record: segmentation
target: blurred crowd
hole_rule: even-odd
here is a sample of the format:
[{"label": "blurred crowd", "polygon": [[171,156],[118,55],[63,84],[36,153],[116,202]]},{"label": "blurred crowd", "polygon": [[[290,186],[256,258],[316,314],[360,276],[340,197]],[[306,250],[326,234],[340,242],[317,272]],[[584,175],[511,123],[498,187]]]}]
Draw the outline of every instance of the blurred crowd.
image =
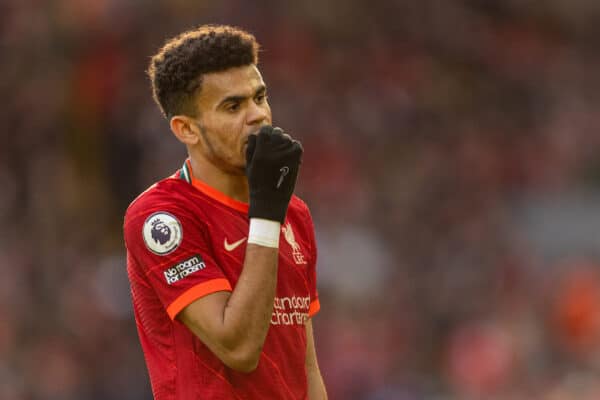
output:
[{"label": "blurred crowd", "polygon": [[318,1],[300,2],[212,0],[126,0],[0,0],[0,77],[2,139],[0,145],[0,244],[0,400],[139,400],[152,398],[131,309],[122,238],[122,216],[129,202],[150,184],[173,173],[187,156],[153,103],[145,70],[150,59],[166,38],[203,23],[232,23],[254,32],[262,46],[260,66],[267,85],[275,122],[304,143],[305,155],[297,191],[313,210],[319,246],[318,273],[322,310],[314,319],[317,348],[330,399],[383,400],[595,400],[600,398],[600,73],[600,3],[593,0],[509,1]]}]

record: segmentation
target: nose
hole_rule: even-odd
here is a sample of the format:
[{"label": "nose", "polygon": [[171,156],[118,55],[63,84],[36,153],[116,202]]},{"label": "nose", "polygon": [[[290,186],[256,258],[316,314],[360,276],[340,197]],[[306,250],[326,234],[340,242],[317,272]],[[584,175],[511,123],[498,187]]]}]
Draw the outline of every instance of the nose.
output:
[{"label": "nose", "polygon": [[269,118],[270,114],[268,106],[264,104],[257,104],[252,101],[248,111],[247,118],[247,124],[252,126],[257,125],[262,125],[265,121],[269,123]]}]

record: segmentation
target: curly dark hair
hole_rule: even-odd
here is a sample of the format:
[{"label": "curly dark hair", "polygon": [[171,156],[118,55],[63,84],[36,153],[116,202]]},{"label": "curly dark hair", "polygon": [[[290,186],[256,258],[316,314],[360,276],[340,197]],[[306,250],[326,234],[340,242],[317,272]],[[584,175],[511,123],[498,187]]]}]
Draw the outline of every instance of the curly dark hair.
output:
[{"label": "curly dark hair", "polygon": [[152,57],[147,73],[151,79],[153,96],[165,117],[169,118],[175,115],[184,115],[195,116],[194,99],[201,87],[202,75],[206,73],[223,71],[230,68],[254,64],[258,63],[258,53],[259,45],[253,35],[238,28],[224,25],[202,25],[195,29],[187,31],[167,41],[157,54]]}]

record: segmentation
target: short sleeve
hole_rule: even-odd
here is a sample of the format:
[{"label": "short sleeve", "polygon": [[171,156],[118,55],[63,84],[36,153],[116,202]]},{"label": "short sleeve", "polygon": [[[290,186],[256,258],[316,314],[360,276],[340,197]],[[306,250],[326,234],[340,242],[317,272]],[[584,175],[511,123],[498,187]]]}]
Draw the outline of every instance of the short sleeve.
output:
[{"label": "short sleeve", "polygon": [[173,320],[181,310],[199,298],[218,291],[232,291],[232,286],[213,257],[206,230],[199,219],[183,208],[169,205],[162,209],[140,210],[141,206],[127,211],[125,218],[124,227],[125,242],[129,258],[133,259],[139,274],[143,274],[154,290],[168,315]]},{"label": "short sleeve", "polygon": [[307,207],[306,209],[307,216],[306,220],[305,218],[308,235],[310,242],[310,261],[307,270],[307,279],[309,284],[310,298],[311,300],[308,313],[310,318],[320,310],[320,305],[317,287],[317,277],[316,273],[317,259],[317,246],[315,236],[315,232],[312,217]]}]

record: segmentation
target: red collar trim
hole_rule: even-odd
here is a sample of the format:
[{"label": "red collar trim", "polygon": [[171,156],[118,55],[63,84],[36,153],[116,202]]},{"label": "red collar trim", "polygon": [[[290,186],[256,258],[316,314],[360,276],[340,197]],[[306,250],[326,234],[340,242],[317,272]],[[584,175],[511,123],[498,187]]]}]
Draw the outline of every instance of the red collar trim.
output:
[{"label": "red collar trim", "polygon": [[191,183],[195,188],[209,197],[229,207],[241,212],[247,213],[249,209],[248,203],[241,202],[228,196],[194,177],[190,161],[188,158],[185,163],[183,168],[187,168],[187,174],[188,172]]}]

